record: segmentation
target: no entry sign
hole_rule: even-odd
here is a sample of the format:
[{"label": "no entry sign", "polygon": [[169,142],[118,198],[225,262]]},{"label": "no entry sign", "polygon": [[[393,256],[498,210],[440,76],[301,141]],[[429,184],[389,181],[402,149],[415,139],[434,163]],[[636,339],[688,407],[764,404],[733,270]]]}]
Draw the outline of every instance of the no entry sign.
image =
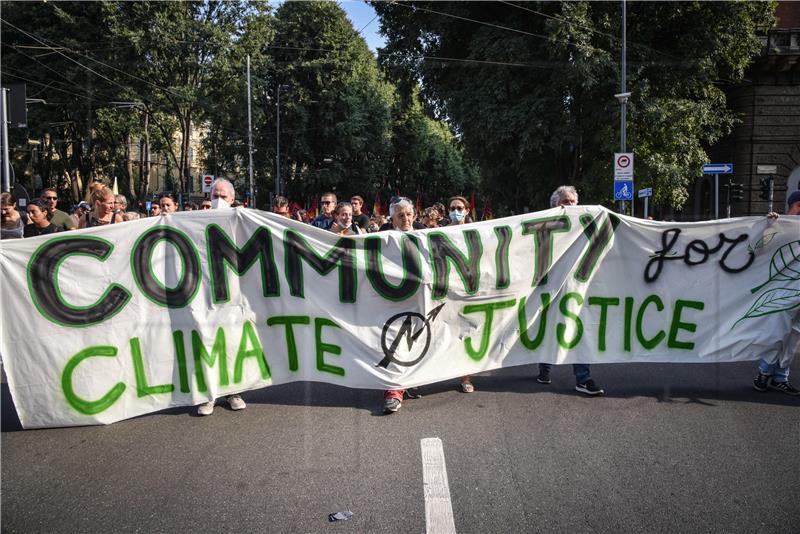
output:
[{"label": "no entry sign", "polygon": [[212,175],[204,175],[202,178],[202,192],[205,193],[210,193],[211,191],[211,186],[214,180],[214,176]]},{"label": "no entry sign", "polygon": [[634,158],[633,153],[614,153],[614,179],[627,181],[633,179]]}]

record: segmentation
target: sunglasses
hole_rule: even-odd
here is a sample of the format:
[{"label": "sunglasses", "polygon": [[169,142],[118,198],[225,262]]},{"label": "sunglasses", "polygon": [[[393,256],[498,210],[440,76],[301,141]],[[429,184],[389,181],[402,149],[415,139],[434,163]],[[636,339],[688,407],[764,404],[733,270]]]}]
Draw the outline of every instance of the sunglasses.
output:
[{"label": "sunglasses", "polygon": [[321,201],[321,204],[326,205],[333,204],[333,201],[329,201],[329,200],[327,201]]},{"label": "sunglasses", "polygon": [[55,196],[48,196],[46,197],[42,197],[42,199],[47,200],[56,200],[59,198]]},{"label": "sunglasses", "polygon": [[450,209],[452,211],[458,211],[460,212],[465,210],[466,208],[463,206],[451,206]]}]

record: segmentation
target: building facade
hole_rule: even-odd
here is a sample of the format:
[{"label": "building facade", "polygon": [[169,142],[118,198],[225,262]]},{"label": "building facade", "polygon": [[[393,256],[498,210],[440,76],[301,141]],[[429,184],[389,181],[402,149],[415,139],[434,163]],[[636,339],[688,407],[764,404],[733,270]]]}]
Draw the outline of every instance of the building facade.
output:
[{"label": "building facade", "polygon": [[[745,81],[727,90],[729,106],[743,119],[728,137],[709,149],[709,155],[714,163],[734,163],[733,175],[720,175],[719,210],[720,217],[727,216],[729,203],[731,216],[764,215],[768,210],[768,202],[762,198],[761,180],[770,176],[758,172],[772,166],[776,167],[774,177],[773,210],[781,213],[785,211],[787,195],[800,188],[800,2],[779,2],[776,12],[777,24],[763,39],[762,53],[747,71]],[[703,220],[714,218],[714,175],[708,175],[696,180],[689,204],[684,212],[684,219]],[[743,200],[729,202],[727,188],[723,186],[729,180],[742,185]]]}]

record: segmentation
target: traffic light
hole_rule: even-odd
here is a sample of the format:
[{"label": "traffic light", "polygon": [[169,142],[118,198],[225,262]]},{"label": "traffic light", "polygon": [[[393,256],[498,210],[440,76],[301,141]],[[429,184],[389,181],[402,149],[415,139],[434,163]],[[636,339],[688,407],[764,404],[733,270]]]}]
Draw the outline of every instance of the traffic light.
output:
[{"label": "traffic light", "polygon": [[772,178],[771,176],[767,178],[760,178],[760,190],[759,195],[760,199],[766,201],[770,199],[770,192],[771,186]]},{"label": "traffic light", "polygon": [[730,200],[733,202],[740,201],[744,201],[744,193],[743,184],[737,183],[730,183]]}]

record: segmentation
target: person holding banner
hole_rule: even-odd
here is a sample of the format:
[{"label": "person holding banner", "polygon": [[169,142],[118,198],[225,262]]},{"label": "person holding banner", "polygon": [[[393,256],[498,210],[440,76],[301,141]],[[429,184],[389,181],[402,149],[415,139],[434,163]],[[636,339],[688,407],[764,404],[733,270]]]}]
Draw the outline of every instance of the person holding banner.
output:
[{"label": "person holding banner", "polygon": [[[450,225],[460,225],[473,222],[469,215],[470,205],[464,196],[453,196],[448,200]],[[464,376],[461,380],[461,391],[465,393],[473,393],[475,389],[470,376]]]},{"label": "person holding banner", "polygon": [[232,183],[226,179],[222,178],[218,178],[212,183],[210,196],[212,209],[227,208],[234,207],[236,200],[235,190]]},{"label": "person holding banner", "polygon": [[[223,178],[219,178],[214,181],[211,189],[212,205],[214,209],[218,209],[230,207],[235,200],[235,190],[231,182]],[[225,397],[232,411],[242,410],[246,408],[246,404],[239,394],[236,394]],[[212,415],[216,404],[216,399],[199,405],[197,409],[197,415],[202,416],[207,416]]]},{"label": "person holding banner", "polygon": [[[778,351],[770,360],[763,356],[759,361],[757,375],[753,382],[753,388],[757,391],[763,392],[772,389],[793,396],[800,396],[800,391],[789,383],[789,366],[794,356],[800,352],[800,312],[797,312],[793,320],[790,334],[783,340],[782,351]],[[788,209],[786,214],[792,216],[800,216],[800,189],[790,194],[787,200]],[[775,219],[779,217],[777,213],[772,212],[768,214],[768,218]]]},{"label": "person holding banner", "polygon": [[353,206],[348,202],[340,202],[334,210],[334,221],[329,229],[330,231],[344,236],[353,235],[359,235],[365,233],[364,229],[353,222]]},{"label": "person holding banner", "polygon": [[[414,229],[415,214],[414,205],[408,198],[400,197],[396,202],[390,203],[389,210],[390,217],[393,230],[404,232],[408,232]],[[406,389],[384,390],[384,414],[388,415],[396,412],[402,407],[402,403]]]},{"label": "person holding banner", "polygon": [[[603,396],[604,390],[598,387],[591,377],[590,368],[589,364],[573,364],[573,370],[576,380],[576,385],[575,390],[590,396]],[[554,207],[573,206],[578,204],[578,194],[574,186],[562,185],[553,192],[550,199],[550,208]],[[539,374],[536,379],[538,383],[546,385],[551,384],[550,372],[553,364],[539,363]]]},{"label": "person holding banner", "polygon": [[173,195],[169,193],[163,193],[159,198],[159,205],[161,209],[161,214],[168,214],[173,213],[177,211],[177,203]]}]

